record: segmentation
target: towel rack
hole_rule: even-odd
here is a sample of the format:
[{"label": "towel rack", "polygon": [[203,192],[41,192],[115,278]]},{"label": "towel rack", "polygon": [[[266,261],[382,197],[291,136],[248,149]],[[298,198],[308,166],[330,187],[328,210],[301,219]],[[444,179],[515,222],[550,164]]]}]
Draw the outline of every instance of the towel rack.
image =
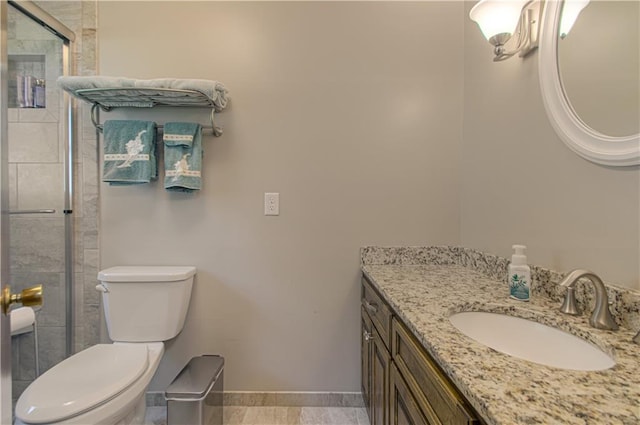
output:
[{"label": "towel rack", "polygon": [[[99,131],[103,132],[103,127],[98,120],[98,108],[107,111],[122,107],[145,108],[160,106],[206,108],[211,108],[210,120],[212,126],[203,126],[203,129],[212,130],[215,136],[221,136],[223,129],[215,125],[214,115],[215,111],[215,105],[212,99],[205,94],[197,90],[158,88],[121,87],[111,88],[78,89],[73,94],[79,98],[93,104],[91,111],[91,120],[93,124]],[[164,128],[160,124],[159,129]]]}]

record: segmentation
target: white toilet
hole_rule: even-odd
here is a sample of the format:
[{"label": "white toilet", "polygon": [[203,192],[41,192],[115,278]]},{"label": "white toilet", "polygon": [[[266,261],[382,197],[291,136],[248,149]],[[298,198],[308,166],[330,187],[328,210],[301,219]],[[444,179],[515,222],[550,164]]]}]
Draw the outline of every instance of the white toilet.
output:
[{"label": "white toilet", "polygon": [[21,395],[15,408],[16,424],[47,424],[118,425],[143,424],[146,410],[146,390],[156,370],[164,352],[164,341],[174,338],[182,330],[188,308],[194,276],[197,270],[193,267],[143,266],[124,266],[105,269],[98,274],[99,285],[95,288],[101,290],[108,332],[114,344],[99,344],[75,354],[52,368],[35,380]]}]

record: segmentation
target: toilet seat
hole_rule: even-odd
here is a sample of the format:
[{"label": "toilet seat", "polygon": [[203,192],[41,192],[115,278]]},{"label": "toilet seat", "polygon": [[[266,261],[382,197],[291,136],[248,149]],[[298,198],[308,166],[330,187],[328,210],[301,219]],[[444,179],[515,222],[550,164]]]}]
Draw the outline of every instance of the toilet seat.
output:
[{"label": "toilet seat", "polygon": [[148,366],[148,348],[146,344],[114,344],[97,344],[70,357],[49,370],[27,388],[18,401],[15,412],[17,417],[26,423],[46,423],[62,421],[76,416],[110,400],[129,387],[143,375]]}]

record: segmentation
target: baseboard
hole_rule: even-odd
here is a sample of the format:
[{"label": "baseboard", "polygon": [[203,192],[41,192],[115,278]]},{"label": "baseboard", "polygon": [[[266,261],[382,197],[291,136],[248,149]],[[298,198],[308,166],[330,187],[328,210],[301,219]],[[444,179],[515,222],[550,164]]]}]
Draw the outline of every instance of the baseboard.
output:
[{"label": "baseboard", "polygon": [[[361,392],[257,392],[229,391],[224,393],[224,405],[235,406],[265,406],[314,407],[365,407]],[[164,397],[164,392],[149,392],[146,394],[147,406],[166,406],[166,401]]]}]

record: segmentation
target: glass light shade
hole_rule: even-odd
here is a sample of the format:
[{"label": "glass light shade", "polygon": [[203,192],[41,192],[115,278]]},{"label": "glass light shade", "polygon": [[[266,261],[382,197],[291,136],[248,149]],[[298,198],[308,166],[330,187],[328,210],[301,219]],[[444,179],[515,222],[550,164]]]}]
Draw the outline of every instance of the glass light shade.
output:
[{"label": "glass light shade", "polygon": [[582,10],[588,5],[590,0],[565,0],[563,4],[562,16],[561,16],[559,33],[561,38],[565,38],[570,31]]},{"label": "glass light shade", "polygon": [[480,0],[470,11],[469,17],[477,23],[486,39],[489,40],[495,35],[504,33],[513,34],[517,26],[523,7],[529,0]]}]

